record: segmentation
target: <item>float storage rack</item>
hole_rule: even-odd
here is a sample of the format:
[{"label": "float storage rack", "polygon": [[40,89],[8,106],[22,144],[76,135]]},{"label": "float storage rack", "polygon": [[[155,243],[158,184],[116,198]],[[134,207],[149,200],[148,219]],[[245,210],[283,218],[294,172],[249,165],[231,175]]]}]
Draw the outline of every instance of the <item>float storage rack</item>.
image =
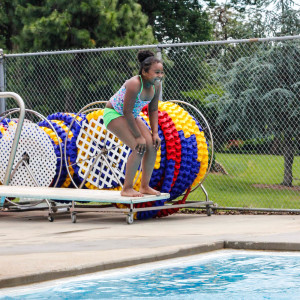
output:
[{"label": "float storage rack", "polygon": [[[197,201],[193,203],[171,202],[166,201],[171,196],[165,191],[158,196],[130,197],[121,197],[119,191],[108,187],[122,186],[122,181],[124,174],[124,166],[129,153],[128,149],[110,133],[100,128],[99,120],[91,118],[91,113],[89,122],[78,122],[78,117],[85,113],[96,110],[88,107],[106,102],[101,101],[90,104],[86,106],[72,118],[72,122],[69,122],[66,137],[63,143],[56,131],[58,121],[46,119],[37,112],[26,110],[24,103],[20,96],[11,92],[1,92],[0,101],[4,98],[13,98],[20,108],[11,111],[19,113],[19,117],[13,125],[13,131],[9,133],[13,135],[5,149],[10,150],[9,158],[2,158],[6,169],[0,188],[1,203],[0,207],[2,211],[48,210],[48,220],[53,222],[55,214],[70,212],[72,221],[76,223],[76,214],[80,212],[93,211],[111,211],[125,212],[127,224],[131,224],[138,214],[149,214],[151,211],[153,216],[159,212],[179,209],[185,207],[204,207],[207,211],[207,216],[211,214],[212,202],[208,200],[208,195],[202,184],[207,174],[203,178],[194,189],[200,185],[206,196],[206,202]],[[45,153],[36,162],[36,155],[30,156],[30,151],[23,145],[30,134],[35,130],[43,142],[40,148],[47,148],[47,141],[42,140],[43,134],[36,126],[25,120],[25,111],[36,115],[43,121],[38,124],[52,133],[57,144],[56,149],[56,155],[57,161],[53,160],[53,153]],[[77,158],[72,163],[68,152],[72,140],[67,138],[72,134],[72,128],[77,127],[78,134],[73,142],[77,143],[76,153],[91,151],[93,155],[89,154],[90,159]],[[66,168],[69,178],[75,188],[57,188],[56,184],[60,181],[63,168]],[[34,168],[41,170],[42,166],[52,174],[41,183]],[[106,205],[82,205],[83,202],[108,203],[118,207],[110,208]],[[11,201],[8,197],[30,198],[30,201],[18,202]],[[51,158],[51,169],[43,159],[46,154]],[[81,177],[81,181],[74,179],[74,168]],[[20,186],[18,182],[23,178],[25,173],[28,178]],[[107,174],[106,181],[100,178],[102,174]],[[139,169],[135,182],[139,181],[140,173]],[[22,170],[22,176],[18,176],[19,171]],[[95,177],[98,181],[95,188]],[[186,197],[191,189],[187,189]],[[117,161],[112,161],[115,156]],[[63,166],[63,161],[68,162]],[[31,186],[26,186],[29,181]],[[41,207],[41,203],[47,204]],[[100,148],[99,142],[103,144]],[[7,112],[5,116],[12,112]],[[52,187],[48,187],[51,182]]]}]

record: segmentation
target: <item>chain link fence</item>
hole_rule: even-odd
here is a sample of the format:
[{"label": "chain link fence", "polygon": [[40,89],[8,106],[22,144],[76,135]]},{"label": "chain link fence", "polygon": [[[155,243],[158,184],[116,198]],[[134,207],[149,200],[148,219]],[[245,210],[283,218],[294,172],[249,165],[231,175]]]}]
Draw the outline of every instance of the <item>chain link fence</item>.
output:
[{"label": "chain link fence", "polygon": [[[161,55],[164,62],[165,76],[163,84],[163,100],[180,100],[190,103],[202,112],[207,119],[213,133],[215,148],[212,169],[204,184],[210,199],[221,208],[296,210],[300,209],[300,68],[300,36],[266,39],[239,40],[183,44],[153,45],[117,48],[5,55],[3,59],[4,67],[5,90],[19,93],[24,100],[27,108],[35,110],[46,116],[55,112],[77,112],[88,103],[101,100],[108,100],[119,88],[125,80],[138,73],[137,52],[142,49],[148,49]],[[193,200],[205,200],[205,196],[199,188],[188,197]]]}]

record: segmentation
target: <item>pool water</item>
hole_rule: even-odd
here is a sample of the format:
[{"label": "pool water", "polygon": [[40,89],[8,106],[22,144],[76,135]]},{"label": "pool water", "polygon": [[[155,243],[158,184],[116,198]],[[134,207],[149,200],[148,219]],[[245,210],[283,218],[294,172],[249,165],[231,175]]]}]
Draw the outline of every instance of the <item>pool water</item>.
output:
[{"label": "pool water", "polygon": [[204,254],[143,265],[77,277],[41,284],[37,284],[21,288],[0,290],[0,299],[140,299],[205,299],[300,299],[300,253],[265,252],[224,250]]}]

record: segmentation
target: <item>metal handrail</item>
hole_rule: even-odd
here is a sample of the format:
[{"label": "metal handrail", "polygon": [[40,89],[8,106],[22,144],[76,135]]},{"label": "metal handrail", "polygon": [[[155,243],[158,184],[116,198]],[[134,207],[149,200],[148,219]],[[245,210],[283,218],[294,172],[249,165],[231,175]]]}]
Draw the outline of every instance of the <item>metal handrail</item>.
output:
[{"label": "metal handrail", "polygon": [[[11,173],[16,153],[19,140],[25,116],[25,106],[24,102],[21,97],[17,94],[13,92],[0,92],[0,99],[3,98],[13,98],[17,103],[20,109],[20,112],[16,130],[15,135],[12,146],[11,152],[9,158],[7,167],[5,175],[3,182],[3,185],[8,185],[9,183]],[[5,197],[6,196],[2,196],[0,202],[0,207],[2,207],[4,203]]]}]

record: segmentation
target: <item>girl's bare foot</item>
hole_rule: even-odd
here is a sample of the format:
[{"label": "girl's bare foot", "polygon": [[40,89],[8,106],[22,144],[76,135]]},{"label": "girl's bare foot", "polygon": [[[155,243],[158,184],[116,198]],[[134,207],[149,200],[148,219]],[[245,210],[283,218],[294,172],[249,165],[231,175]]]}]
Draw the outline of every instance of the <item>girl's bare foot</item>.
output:
[{"label": "girl's bare foot", "polygon": [[159,196],[161,193],[158,191],[150,187],[151,186],[148,186],[144,187],[140,187],[140,192],[144,194],[147,194]]},{"label": "girl's bare foot", "polygon": [[132,188],[123,188],[123,190],[121,192],[121,196],[132,197],[143,197],[144,195],[140,192],[137,191]]}]

